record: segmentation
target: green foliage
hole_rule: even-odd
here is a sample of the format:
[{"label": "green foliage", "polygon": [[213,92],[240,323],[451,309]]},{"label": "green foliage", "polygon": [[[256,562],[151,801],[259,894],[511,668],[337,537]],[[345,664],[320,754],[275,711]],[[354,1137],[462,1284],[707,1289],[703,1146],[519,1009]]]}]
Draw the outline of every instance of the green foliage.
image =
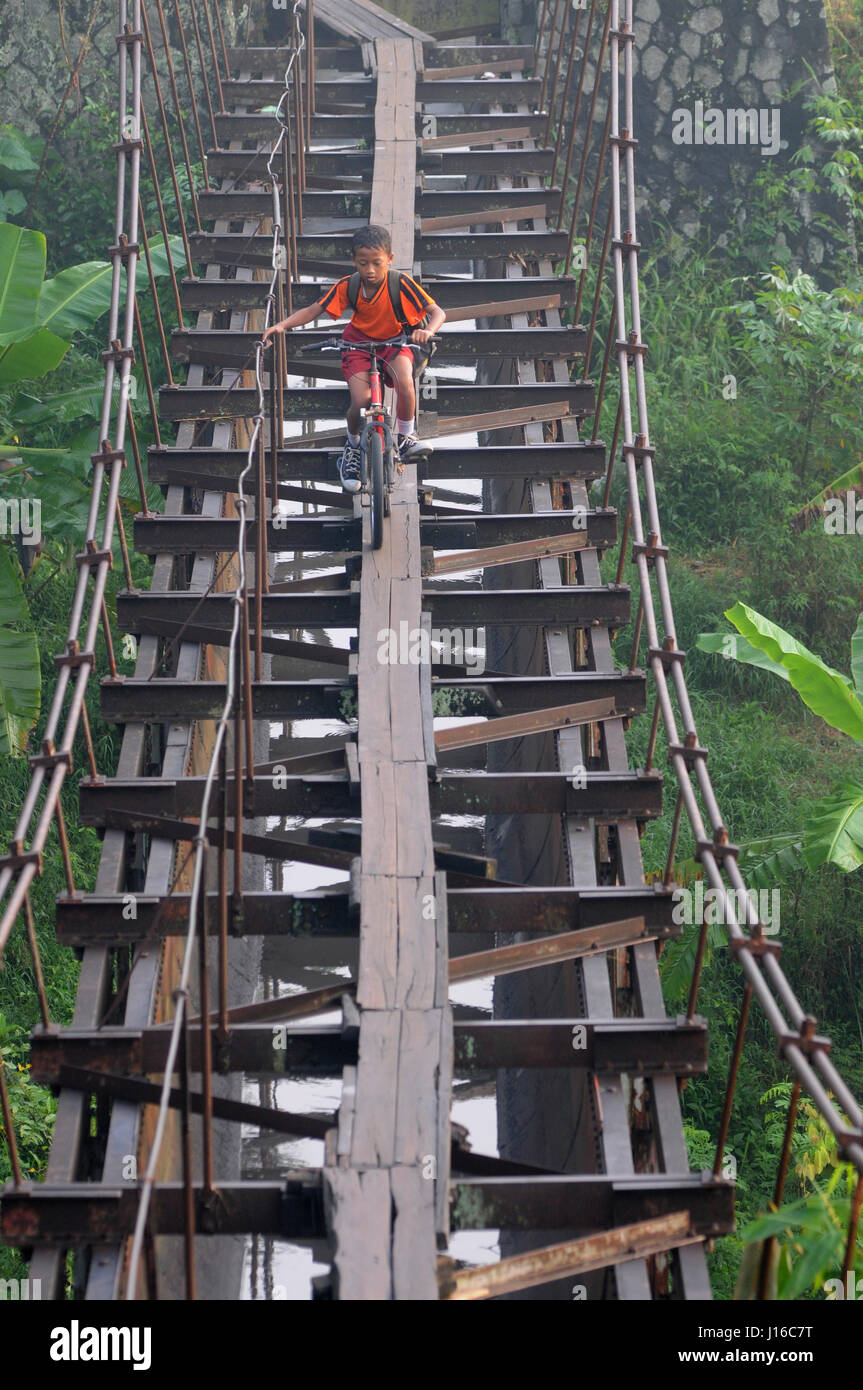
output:
[{"label": "green foliage", "polygon": [[[698,640],[699,648],[785,676],[809,709],[833,727],[852,738],[863,753],[863,704],[850,679],[827,665],[783,630],[740,602],[724,614],[737,628],[741,638],[726,640],[724,633],[702,634]],[[849,873],[863,865],[863,785],[846,776],[832,792],[817,803],[807,821],[801,845],[801,852],[810,869],[831,862]],[[852,639],[852,668],[856,681],[863,665],[863,618],[861,614]],[[758,868],[762,878],[768,861],[776,863],[777,847],[775,843],[763,845]],[[795,852],[796,837],[784,833],[778,853],[787,857]]]},{"label": "green foliage", "polygon": [[30,616],[17,564],[10,547],[0,544],[0,754],[19,753],[25,748],[28,736],[38,716],[40,705],[40,673],[38,648],[35,634],[32,630],[22,631],[15,630],[20,623],[30,627]]},{"label": "green foliage", "polygon": [[808,480],[813,453],[820,453],[837,432],[847,439],[861,442],[861,425],[858,406],[863,376],[863,282],[821,291],[811,276],[799,270],[791,278],[781,266],[759,276],[760,286],[751,297],[728,306],[738,323],[732,342],[741,361],[741,390],[754,393],[772,413],[775,436],[804,484]]}]

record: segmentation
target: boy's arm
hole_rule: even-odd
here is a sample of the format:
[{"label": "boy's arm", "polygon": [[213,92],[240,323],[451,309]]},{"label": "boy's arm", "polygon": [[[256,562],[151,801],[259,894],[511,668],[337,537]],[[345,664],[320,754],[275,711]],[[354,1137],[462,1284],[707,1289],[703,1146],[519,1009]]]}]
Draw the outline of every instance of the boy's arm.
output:
[{"label": "boy's arm", "polygon": [[296,311],[283,320],[270,326],[262,336],[265,343],[277,333],[307,324],[319,316],[322,311],[322,305],[320,300],[311,305]]},{"label": "boy's arm", "polygon": [[412,341],[419,343],[426,343],[437,331],[446,319],[446,313],[439,305],[435,304],[429,309],[428,325],[424,328],[416,328],[411,335]]}]

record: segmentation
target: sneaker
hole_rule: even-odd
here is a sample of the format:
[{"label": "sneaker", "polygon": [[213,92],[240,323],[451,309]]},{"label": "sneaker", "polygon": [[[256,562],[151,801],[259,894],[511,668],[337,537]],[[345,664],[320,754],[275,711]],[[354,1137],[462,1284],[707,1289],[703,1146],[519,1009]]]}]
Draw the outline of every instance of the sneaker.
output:
[{"label": "sneaker", "polygon": [[416,434],[412,433],[408,435],[399,435],[397,439],[398,454],[400,461],[404,462],[412,458],[428,455],[431,451],[429,444],[418,440]]},{"label": "sneaker", "polygon": [[340,457],[338,465],[340,478],[343,488],[346,492],[355,493],[359,491],[361,486],[361,450],[359,446],[347,442]]}]

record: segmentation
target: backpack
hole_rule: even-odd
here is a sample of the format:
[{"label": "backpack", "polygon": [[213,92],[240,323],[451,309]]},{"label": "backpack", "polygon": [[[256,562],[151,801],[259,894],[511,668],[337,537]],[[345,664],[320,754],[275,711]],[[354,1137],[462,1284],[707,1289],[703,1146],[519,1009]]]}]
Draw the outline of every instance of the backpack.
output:
[{"label": "backpack", "polygon": [[[412,331],[412,326],[407,321],[402,310],[401,299],[401,272],[391,269],[387,276],[387,287],[391,307],[402,331],[409,335]],[[356,310],[361,290],[361,278],[359,272],[354,272],[349,279],[347,287],[347,301],[352,309]],[[421,322],[413,327],[421,327],[425,325],[428,314]]]}]

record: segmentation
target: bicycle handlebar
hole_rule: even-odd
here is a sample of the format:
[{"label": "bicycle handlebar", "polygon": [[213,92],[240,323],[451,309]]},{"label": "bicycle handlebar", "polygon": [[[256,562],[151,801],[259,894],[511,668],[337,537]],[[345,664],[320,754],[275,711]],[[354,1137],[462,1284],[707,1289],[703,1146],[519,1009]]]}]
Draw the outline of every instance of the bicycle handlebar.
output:
[{"label": "bicycle handlebar", "polygon": [[[347,351],[351,350],[368,351],[372,346],[376,348],[393,345],[406,346],[415,350],[421,349],[436,341],[436,334],[425,344],[415,343],[405,334],[401,334],[394,338],[383,340],[371,340],[367,343],[348,340],[343,337],[336,338],[332,337],[312,343],[302,343],[298,345],[304,353],[315,350]],[[269,347],[273,339],[266,342],[265,347]]]}]

